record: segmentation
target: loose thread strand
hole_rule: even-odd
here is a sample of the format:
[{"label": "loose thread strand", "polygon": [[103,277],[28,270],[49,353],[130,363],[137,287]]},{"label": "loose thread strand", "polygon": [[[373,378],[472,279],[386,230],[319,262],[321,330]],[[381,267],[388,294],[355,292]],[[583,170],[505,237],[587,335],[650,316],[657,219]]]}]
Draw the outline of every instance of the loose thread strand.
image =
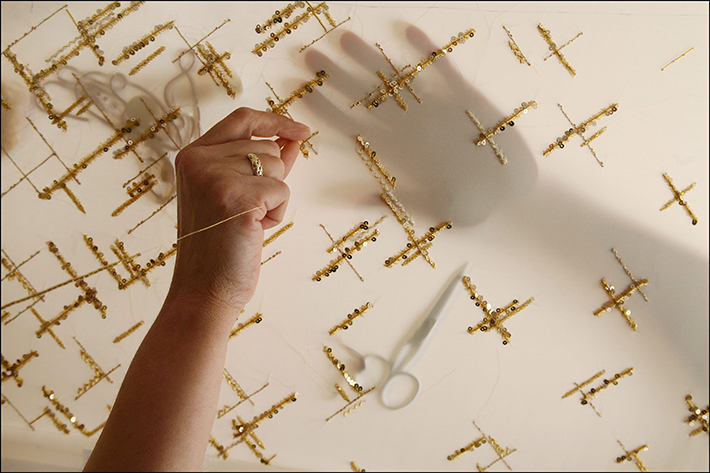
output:
[{"label": "loose thread strand", "polygon": [[[1,306],[0,309],[4,309],[8,307],[27,300],[38,297],[51,291],[74,282],[85,278],[122,263],[133,260],[142,254],[138,253],[136,254],[107,265],[83,275],[58,284],[42,291],[36,292],[28,296],[8,303]],[[177,239],[176,242],[193,235],[212,228],[238,217],[265,207],[262,205],[239,213],[209,226],[195,231],[182,236]]]},{"label": "loose thread strand", "polygon": [[207,230],[227,222],[228,221],[261,208],[266,208],[262,205],[242,212],[235,215],[229,217],[223,220],[204,228],[195,231],[179,237],[176,241],[179,241],[183,239],[193,235]]}]

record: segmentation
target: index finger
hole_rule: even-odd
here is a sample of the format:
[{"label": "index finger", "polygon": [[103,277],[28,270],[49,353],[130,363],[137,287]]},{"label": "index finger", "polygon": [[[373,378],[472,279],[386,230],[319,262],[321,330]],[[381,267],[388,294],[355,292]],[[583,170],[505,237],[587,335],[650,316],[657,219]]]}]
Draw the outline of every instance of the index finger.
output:
[{"label": "index finger", "polygon": [[308,126],[294,121],[289,118],[273,113],[254,110],[242,106],[230,114],[215,125],[198,139],[199,144],[208,146],[217,144],[221,144],[237,140],[249,140],[252,136],[263,137],[269,137],[276,136],[294,141],[304,140],[310,136],[310,130]]}]

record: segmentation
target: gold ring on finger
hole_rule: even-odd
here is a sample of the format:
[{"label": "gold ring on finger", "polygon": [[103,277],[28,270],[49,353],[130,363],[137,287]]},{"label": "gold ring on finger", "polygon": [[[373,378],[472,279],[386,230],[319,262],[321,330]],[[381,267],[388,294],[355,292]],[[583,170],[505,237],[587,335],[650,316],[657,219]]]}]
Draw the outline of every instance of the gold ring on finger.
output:
[{"label": "gold ring on finger", "polygon": [[247,156],[248,160],[250,160],[253,172],[255,176],[263,176],[263,169],[262,164],[259,158],[255,154],[251,153],[247,154]]}]

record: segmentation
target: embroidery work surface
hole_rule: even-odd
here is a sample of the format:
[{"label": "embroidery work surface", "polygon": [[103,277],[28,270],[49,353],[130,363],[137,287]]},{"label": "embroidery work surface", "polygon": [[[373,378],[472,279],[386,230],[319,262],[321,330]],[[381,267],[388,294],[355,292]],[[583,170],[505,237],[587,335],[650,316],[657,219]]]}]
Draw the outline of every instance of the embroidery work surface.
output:
[{"label": "embroidery work surface", "polygon": [[[205,441],[207,469],[258,468],[326,470],[605,470],[707,470],[708,332],[708,5],[524,4],[503,10],[496,4],[299,2],[188,4],[176,11],[159,2],[37,3],[2,3],[2,321],[2,460],[37,461],[30,452],[40,446],[49,465],[79,469],[99,435],[132,357],[159,310],[171,279],[177,231],[173,160],[178,151],[238,106],[286,113],[313,130],[288,181],[292,195],[285,221],[266,235],[259,287],[232,330],[212,437]],[[369,354],[389,359],[408,328],[425,315],[444,283],[466,262],[472,264],[450,314],[414,370],[422,389],[408,408],[388,411],[380,401],[381,368],[362,361]],[[378,97],[376,106],[351,106],[369,95]]]}]

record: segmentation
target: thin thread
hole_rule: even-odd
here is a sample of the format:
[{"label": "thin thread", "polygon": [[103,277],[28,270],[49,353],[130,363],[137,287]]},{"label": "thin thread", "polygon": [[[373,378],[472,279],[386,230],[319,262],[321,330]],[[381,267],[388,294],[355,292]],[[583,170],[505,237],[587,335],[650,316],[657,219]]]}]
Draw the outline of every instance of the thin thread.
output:
[{"label": "thin thread", "polygon": [[[19,299],[1,306],[0,309],[4,309],[15,304],[40,296],[53,290],[71,283],[80,280],[107,269],[127,261],[131,261],[141,255],[138,252],[137,254],[120,260],[83,275],[61,283],[39,292],[37,292],[27,297]],[[176,242],[193,235],[220,225],[230,220],[256,210],[266,207],[262,205],[237,214],[204,228],[179,237]]]},{"label": "thin thread", "polygon": [[660,69],[663,71],[669,66],[678,60],[683,57],[694,49],[694,47],[691,47],[690,49],[672,61],[662,68]]},{"label": "thin thread", "polygon": [[24,298],[13,301],[2,306],[0,309],[4,309],[10,306],[30,299],[36,297],[40,296],[53,290],[79,280],[83,279],[99,272],[117,265],[126,261],[129,261],[141,255],[139,253],[135,255],[128,258],[123,259],[80,276],[66,281],[39,292],[36,292]]},{"label": "thin thread", "polygon": [[263,205],[245,211],[232,216],[225,219],[209,226],[195,231],[179,237],[176,241],[179,241],[185,238],[212,228],[224,223],[230,220],[261,208],[267,208]]}]

